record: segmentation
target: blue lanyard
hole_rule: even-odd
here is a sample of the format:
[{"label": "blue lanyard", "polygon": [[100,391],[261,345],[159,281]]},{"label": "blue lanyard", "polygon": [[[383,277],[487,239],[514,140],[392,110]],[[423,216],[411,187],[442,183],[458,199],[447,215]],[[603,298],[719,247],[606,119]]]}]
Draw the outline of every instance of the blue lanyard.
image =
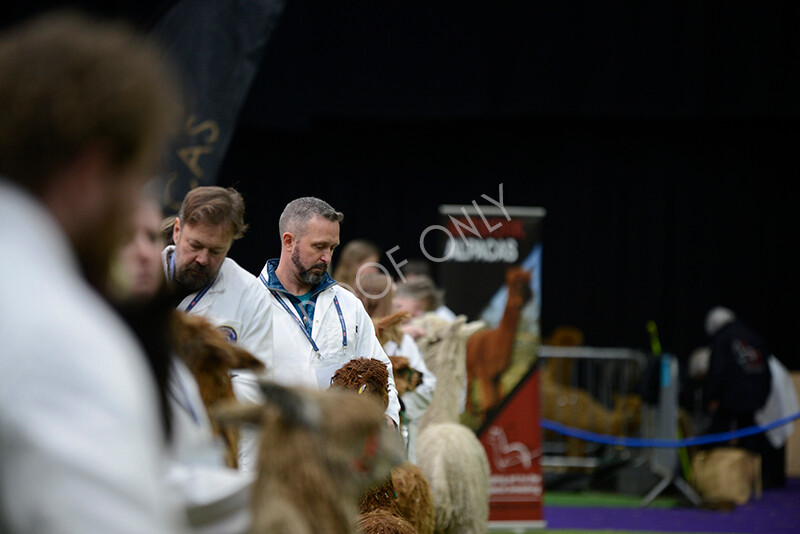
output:
[{"label": "blue lanyard", "polygon": [[[273,296],[281,305],[288,314],[292,316],[295,321],[299,326],[311,345],[313,350],[319,355],[319,348],[307,330],[301,318],[296,314],[291,311],[289,307],[280,296],[277,291],[268,288],[266,279],[262,273],[258,276],[261,281],[269,290]],[[342,346],[345,350],[348,345],[347,338],[346,325],[340,305],[337,297],[334,295],[333,302],[336,308],[342,330]]]},{"label": "blue lanyard", "polygon": [[[216,280],[216,276],[211,283],[198,292],[194,298],[186,308],[184,311],[187,313],[190,312],[213,285]],[[171,281],[174,275],[175,267],[174,252],[170,256],[169,275]]]},{"label": "blue lanyard", "polygon": [[342,330],[342,344],[344,350],[348,346],[347,339],[346,325],[341,308],[338,301],[338,297],[334,296],[333,301],[336,308]]}]

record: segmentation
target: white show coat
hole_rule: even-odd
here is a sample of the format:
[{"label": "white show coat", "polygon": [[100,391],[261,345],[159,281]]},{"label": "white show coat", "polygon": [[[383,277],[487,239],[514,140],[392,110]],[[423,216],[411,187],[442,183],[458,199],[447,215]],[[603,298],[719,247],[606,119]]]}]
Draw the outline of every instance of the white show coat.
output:
[{"label": "white show coat", "polygon": [[[378,359],[386,364],[389,372],[389,403],[386,413],[395,423],[399,423],[399,403],[392,373],[391,363],[377,338],[374,325],[359,299],[355,295],[341,287],[329,277],[327,285],[317,296],[311,336],[319,349],[319,354],[315,353],[305,331],[297,321],[298,316],[291,302],[285,297],[281,297],[288,310],[275,298],[263,282],[267,280],[273,288],[274,270],[278,260],[270,260],[261,272],[262,291],[270,300],[271,309],[270,318],[274,334],[267,361],[272,371],[272,377],[278,382],[289,386],[300,385],[327,390],[334,372],[349,360],[362,357]],[[343,343],[343,328],[334,301],[334,296],[338,300],[345,326],[347,346]]]},{"label": "white show coat", "polygon": [[388,341],[383,345],[387,356],[403,356],[408,358],[410,367],[422,373],[423,381],[414,390],[405,392],[401,397],[404,407],[404,414],[408,422],[408,433],[407,454],[409,461],[416,464],[416,440],[419,420],[432,401],[436,385],[436,378],[425,364],[424,358],[412,336],[404,333],[400,345],[393,341]]},{"label": "white show coat", "polygon": [[[224,332],[230,341],[238,344],[266,365],[266,371],[260,376],[249,370],[236,370],[232,380],[237,399],[244,402],[262,402],[257,380],[261,377],[269,377],[272,366],[272,322],[269,318],[271,307],[266,293],[257,278],[229,258],[225,258],[214,283],[187,313],[204,317]],[[257,429],[241,428],[239,448],[239,467],[241,471],[252,472],[256,470],[257,450],[258,446]],[[169,268],[170,258],[176,246],[170,245],[161,253],[166,277],[170,277]],[[177,308],[185,312],[199,292],[196,292],[184,298]]]},{"label": "white show coat", "polygon": [[[187,313],[203,316],[225,333],[230,341],[237,344],[266,364],[271,342],[271,323],[266,320],[269,304],[267,298],[257,278],[229,258],[225,258],[216,279],[211,287]],[[169,258],[174,253],[175,245],[170,245],[161,252],[166,276],[169,278]],[[184,312],[196,296],[197,291],[183,299],[177,308]]]},{"label": "white show coat", "polygon": [[177,509],[165,487],[162,472],[165,456],[155,383],[140,348],[132,333],[96,292],[84,280],[67,239],[50,214],[33,198],[0,178],[0,318],[0,516],[0,529],[4,534],[113,532],[117,534],[183,532]]},{"label": "white show coat", "polygon": [[169,398],[173,416],[173,428],[171,446],[171,456],[166,473],[167,482],[185,510],[193,534],[245,534],[250,532],[252,520],[251,505],[251,490],[255,475],[227,467],[224,461],[225,450],[222,441],[213,434],[212,428],[196,382],[191,372],[181,360],[174,358],[170,369]]},{"label": "white show coat", "polygon": [[405,408],[405,414],[408,419],[413,420],[419,419],[432,400],[436,384],[436,378],[426,365],[422,354],[412,336],[404,333],[400,345],[393,341],[389,341],[384,344],[384,350],[388,356],[403,356],[409,359],[409,366],[423,374],[423,381],[414,390],[404,393],[402,397]]},{"label": "white show coat", "polygon": [[[790,375],[787,369],[774,355],[770,355],[768,360],[771,376],[771,390],[765,405],[754,413],[754,421],[759,425],[765,425],[797,413],[800,408],[797,395]],[[777,449],[783,447],[794,430],[794,422],[769,430],[765,434],[772,447]]]}]

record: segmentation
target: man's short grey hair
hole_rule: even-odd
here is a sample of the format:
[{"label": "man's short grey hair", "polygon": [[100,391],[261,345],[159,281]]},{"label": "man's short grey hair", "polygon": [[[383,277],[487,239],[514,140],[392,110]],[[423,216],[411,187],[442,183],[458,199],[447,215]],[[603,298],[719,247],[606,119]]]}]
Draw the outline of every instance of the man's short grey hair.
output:
[{"label": "man's short grey hair", "polygon": [[285,232],[290,232],[299,237],[304,233],[307,223],[315,216],[319,216],[334,222],[342,223],[344,217],[343,213],[337,211],[325,201],[315,197],[302,197],[292,201],[286,205],[279,219],[279,230],[281,237]]}]

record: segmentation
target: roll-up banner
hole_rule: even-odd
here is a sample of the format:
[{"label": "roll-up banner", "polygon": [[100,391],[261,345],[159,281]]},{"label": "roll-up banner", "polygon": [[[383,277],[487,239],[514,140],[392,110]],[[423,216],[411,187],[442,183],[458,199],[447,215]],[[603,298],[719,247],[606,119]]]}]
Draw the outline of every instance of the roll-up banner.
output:
[{"label": "roll-up banner", "polygon": [[546,211],[540,207],[503,206],[502,200],[491,205],[440,205],[440,255],[437,259],[437,275],[447,306],[456,313],[466,315],[469,320],[483,320],[488,327],[469,341],[467,355],[468,395],[461,422],[475,430],[486,451],[490,466],[490,527],[544,528],[543,505],[544,487],[540,461],[542,450],[541,439],[539,373],[537,364],[540,341],[542,242],[542,226]]}]

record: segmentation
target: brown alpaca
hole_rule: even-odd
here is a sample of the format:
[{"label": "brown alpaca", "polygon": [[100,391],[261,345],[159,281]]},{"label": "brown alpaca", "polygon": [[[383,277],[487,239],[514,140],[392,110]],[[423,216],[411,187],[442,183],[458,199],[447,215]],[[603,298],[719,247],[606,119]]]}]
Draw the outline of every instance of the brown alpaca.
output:
[{"label": "brown alpaca", "polygon": [[392,481],[398,496],[395,501],[400,513],[409,523],[415,527],[418,534],[433,534],[434,530],[435,511],[431,489],[428,481],[421,469],[412,463],[406,462],[392,469]]},{"label": "brown alpaca", "polygon": [[417,534],[418,532],[409,522],[386,510],[382,509],[377,509],[368,513],[360,514],[357,525],[357,530],[358,534]]},{"label": "brown alpaca", "polygon": [[399,345],[401,344],[403,334],[400,328],[400,324],[410,316],[409,312],[405,311],[399,311],[388,316],[378,319],[373,319],[373,323],[375,327],[376,335],[383,346],[389,341],[393,341]]},{"label": "brown alpaca", "polygon": [[[570,374],[573,360],[551,358],[546,361],[541,377],[542,391],[542,417],[570,426],[588,431],[617,434],[638,429],[640,422],[641,398],[637,395],[616,397],[614,409],[608,408],[584,390],[570,386]],[[575,347],[583,345],[583,334],[579,329],[568,326],[558,326],[547,341],[550,346]],[[583,456],[584,442],[577,438],[567,437],[567,456]]]},{"label": "brown alpaca", "polygon": [[[203,403],[209,413],[220,403],[231,401],[235,398],[230,374],[230,370],[239,369],[264,370],[264,365],[247,351],[233,344],[204,317],[173,311],[171,318],[171,331],[174,349],[179,357],[187,366],[196,380]],[[234,427],[222,429],[213,419],[211,422],[214,433],[222,438],[226,448],[226,464],[230,467],[237,467],[239,431]]]},{"label": "brown alpaca", "polygon": [[[503,396],[499,383],[500,374],[507,368],[510,360],[521,310],[531,296],[530,283],[531,273],[515,265],[506,271],[506,282],[508,289],[508,298],[502,319],[496,328],[477,332],[468,338],[466,361],[468,396],[470,393],[472,381],[477,380],[480,386],[481,395],[478,412],[484,414],[498,405]],[[475,401],[468,397],[467,408],[471,413],[475,412]]]},{"label": "brown alpaca", "polygon": [[260,447],[257,474],[252,496],[253,516],[252,534],[290,533],[295,534],[352,534],[356,528],[359,499],[371,485],[389,475],[391,468],[401,462],[403,457],[402,447],[385,421],[384,410],[372,395],[359,395],[351,391],[335,388],[324,391],[285,387],[271,382],[261,382],[261,388],[265,398],[264,406],[234,404],[218,408],[214,415],[223,424],[256,424],[261,426]]},{"label": "brown alpaca", "polygon": [[403,356],[388,356],[393,366],[393,376],[398,397],[409,391],[413,391],[422,381],[422,373],[410,366],[409,359]]},{"label": "brown alpaca", "polygon": [[[384,479],[364,493],[360,502],[359,530],[362,534],[407,533],[431,534],[433,522],[433,504],[429,486],[422,472],[407,461],[392,469],[390,476]],[[346,363],[333,376],[331,388],[342,388],[368,394],[379,400],[384,408],[388,405],[388,372],[384,363],[376,359],[359,358]],[[394,484],[395,479],[400,480],[407,493],[398,492]],[[411,503],[417,503],[417,509],[408,516],[402,511],[413,507]],[[419,530],[420,525],[425,530]]]},{"label": "brown alpaca", "polygon": [[335,372],[331,380],[331,387],[353,390],[360,394],[368,393],[375,394],[385,408],[389,402],[388,385],[388,371],[385,364],[379,360],[372,358],[357,358],[347,362]]}]

